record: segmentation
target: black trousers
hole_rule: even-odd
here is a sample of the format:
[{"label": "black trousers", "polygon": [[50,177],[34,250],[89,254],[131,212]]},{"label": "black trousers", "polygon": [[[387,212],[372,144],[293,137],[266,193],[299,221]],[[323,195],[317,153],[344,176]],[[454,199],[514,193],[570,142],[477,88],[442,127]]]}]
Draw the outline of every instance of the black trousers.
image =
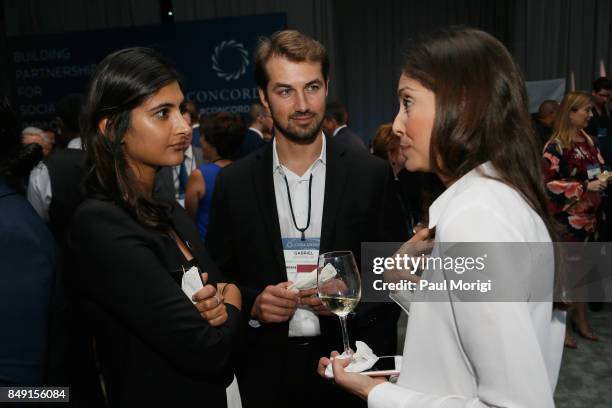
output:
[{"label": "black trousers", "polygon": [[305,408],[346,408],[365,408],[368,403],[342,390],[331,382],[322,378],[317,374],[316,370],[320,357],[329,356],[330,350],[323,346],[319,337],[301,337],[291,338],[286,346],[275,347],[271,346],[257,347],[244,354],[240,361],[237,375],[244,408],[257,408],[261,407],[272,408],[280,407]]}]

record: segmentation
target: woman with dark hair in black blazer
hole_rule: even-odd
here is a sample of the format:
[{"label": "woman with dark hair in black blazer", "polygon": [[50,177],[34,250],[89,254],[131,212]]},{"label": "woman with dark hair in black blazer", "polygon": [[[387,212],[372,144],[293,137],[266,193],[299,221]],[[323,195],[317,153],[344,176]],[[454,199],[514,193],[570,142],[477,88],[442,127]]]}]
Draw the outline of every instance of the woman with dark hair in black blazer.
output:
[{"label": "woman with dark hair in black blazer", "polygon": [[[70,281],[86,322],[92,325],[110,407],[154,406],[159,407],[219,407],[232,406],[232,398],[226,398],[226,386],[236,391],[230,358],[231,342],[239,327],[240,292],[234,284],[226,284],[199,239],[196,227],[185,211],[175,203],[156,200],[152,195],[155,173],[160,167],[179,165],[191,130],[181,115],[183,99],[178,75],[169,62],[151,49],[133,48],[119,51],[107,56],[96,68],[89,87],[81,123],[88,160],[88,171],[85,182],[88,197],[76,211],[71,223],[69,243],[75,265]],[[204,285],[190,300],[180,288],[184,271],[192,267],[199,267]]]}]

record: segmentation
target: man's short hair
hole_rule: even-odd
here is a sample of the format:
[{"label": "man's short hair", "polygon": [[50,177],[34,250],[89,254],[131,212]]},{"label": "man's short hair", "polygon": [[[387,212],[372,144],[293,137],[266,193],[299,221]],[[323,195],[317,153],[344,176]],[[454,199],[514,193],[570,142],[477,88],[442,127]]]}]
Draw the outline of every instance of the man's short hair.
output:
[{"label": "man's short hair", "polygon": [[262,104],[258,103],[252,103],[250,107],[249,115],[250,117],[251,123],[255,122],[259,116],[265,113],[265,109]]},{"label": "man's short hair", "polygon": [[346,124],[348,121],[348,114],[347,110],[345,106],[338,102],[331,102],[326,105],[325,118],[328,119],[333,119],[340,125]]},{"label": "man's short hair", "polygon": [[183,108],[184,112],[188,112],[189,115],[191,119],[192,124],[195,124],[199,122],[199,113],[198,108],[195,102],[193,101],[185,101],[182,108]]},{"label": "man's short hair", "polygon": [[559,106],[559,103],[555,100],[544,100],[540,105],[538,111],[538,117],[542,118],[558,110]]},{"label": "man's short hair", "polygon": [[592,84],[592,89],[594,92],[598,92],[603,89],[606,90],[612,90],[612,81],[611,81],[606,77],[600,77],[596,79],[595,79]]},{"label": "man's short hair", "polygon": [[269,80],[269,76],[266,70],[266,63],[273,57],[281,57],[293,62],[317,62],[321,63],[321,70],[324,80],[328,81],[329,65],[329,58],[326,50],[324,46],[316,40],[301,33],[295,30],[283,30],[275,33],[270,37],[260,37],[258,46],[255,51],[255,78],[257,86],[265,91]]},{"label": "man's short hair", "polygon": [[243,142],[246,130],[244,123],[239,115],[226,112],[219,112],[210,116],[203,117],[200,121],[202,137],[212,146],[216,149],[220,157],[224,159],[234,159],[238,150]]}]

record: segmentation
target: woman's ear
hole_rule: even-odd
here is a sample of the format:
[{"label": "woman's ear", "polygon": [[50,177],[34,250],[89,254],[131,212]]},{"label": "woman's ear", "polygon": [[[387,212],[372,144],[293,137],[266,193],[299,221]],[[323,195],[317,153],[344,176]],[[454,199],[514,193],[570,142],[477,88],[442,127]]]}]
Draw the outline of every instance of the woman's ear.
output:
[{"label": "woman's ear", "polygon": [[101,134],[105,136],[106,136],[106,131],[108,122],[108,118],[104,118],[100,120],[98,124],[98,128]]}]

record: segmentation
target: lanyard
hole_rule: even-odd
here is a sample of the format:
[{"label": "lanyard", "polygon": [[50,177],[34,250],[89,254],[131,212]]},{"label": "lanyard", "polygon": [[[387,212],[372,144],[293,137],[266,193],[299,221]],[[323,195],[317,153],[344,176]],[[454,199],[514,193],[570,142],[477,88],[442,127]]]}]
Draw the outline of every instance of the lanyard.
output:
[{"label": "lanyard", "polygon": [[292,204],[291,196],[288,181],[286,175],[284,175],[290,209],[291,214],[294,226],[301,234],[301,240],[305,242],[305,232],[308,228],[310,224],[311,210],[311,198],[312,182],[313,176],[311,172],[309,182],[308,208],[308,216],[306,226],[303,228],[299,228],[297,225]]}]

